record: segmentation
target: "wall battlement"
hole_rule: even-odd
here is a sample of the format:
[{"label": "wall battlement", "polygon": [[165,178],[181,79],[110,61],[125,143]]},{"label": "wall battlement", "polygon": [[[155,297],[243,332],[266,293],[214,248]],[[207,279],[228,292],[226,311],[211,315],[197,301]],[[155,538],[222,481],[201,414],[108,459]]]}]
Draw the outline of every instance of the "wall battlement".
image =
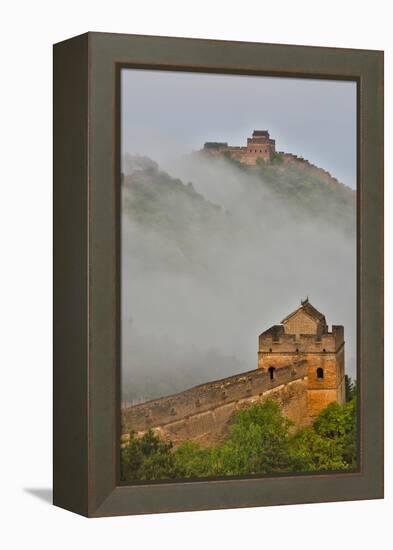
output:
[{"label": "wall battlement", "polygon": [[342,326],[332,325],[332,332],[320,332],[316,334],[291,334],[285,333],[283,325],[275,325],[259,336],[259,354],[268,353],[323,353],[327,352],[336,353],[344,343],[344,332]]},{"label": "wall battlement", "polygon": [[[290,153],[279,151],[279,155],[280,155],[284,164],[295,164],[298,168],[303,169],[308,169],[308,172],[316,176],[320,179],[334,188],[342,187],[340,186],[344,185],[335,177],[328,171],[322,168],[315,165],[308,160],[300,156]],[[349,187],[345,186],[349,192],[351,191]]]},{"label": "wall battlement", "polygon": [[170,440],[176,445],[186,441],[197,441],[207,445],[216,443],[224,438],[227,433],[233,414],[240,408],[272,398],[278,403],[282,414],[294,422],[295,426],[300,427],[310,424],[324,407],[333,401],[344,403],[345,397],[344,327],[334,325],[329,333],[325,317],[309,303],[308,299],[301,301],[301,306],[285,318],[280,325],[274,325],[259,336],[258,369],[202,384],[182,392],[125,408],[122,413],[122,431],[124,439],[132,431],[140,435],[151,428],[162,437]]},{"label": "wall battlement", "polygon": [[273,378],[265,371],[257,369],[194,387],[177,394],[136,405],[125,409],[122,416],[122,430],[124,434],[134,431],[140,433],[152,428],[165,438],[170,438],[175,444],[188,439],[209,442],[220,440],[225,432],[231,417],[237,409],[250,403],[261,402],[269,397],[279,401],[281,408],[296,424],[301,425],[306,405],[306,380],[307,368],[304,360],[300,359],[281,368]]}]

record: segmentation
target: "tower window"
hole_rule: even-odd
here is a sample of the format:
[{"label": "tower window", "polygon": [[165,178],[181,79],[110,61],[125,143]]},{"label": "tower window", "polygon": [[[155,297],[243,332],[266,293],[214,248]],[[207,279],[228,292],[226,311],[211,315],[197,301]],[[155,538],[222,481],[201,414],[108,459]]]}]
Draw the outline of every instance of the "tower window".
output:
[{"label": "tower window", "polygon": [[270,380],[273,380],[275,377],[275,368],[273,367],[269,367],[268,372],[269,372],[269,376]]},{"label": "tower window", "polygon": [[319,379],[323,379],[324,377],[324,372],[323,368],[317,368],[317,378]]}]

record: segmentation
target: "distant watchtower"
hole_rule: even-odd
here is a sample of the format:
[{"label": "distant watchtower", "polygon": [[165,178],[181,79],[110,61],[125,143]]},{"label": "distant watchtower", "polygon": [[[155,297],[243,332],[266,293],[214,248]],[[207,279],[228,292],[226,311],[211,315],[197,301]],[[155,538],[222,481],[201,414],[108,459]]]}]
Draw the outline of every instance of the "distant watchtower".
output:
[{"label": "distant watchtower", "polygon": [[206,142],[202,150],[203,154],[207,155],[210,157],[218,157],[225,155],[243,164],[250,166],[256,166],[258,159],[262,159],[265,161],[271,161],[276,149],[275,140],[270,138],[269,132],[266,130],[254,130],[252,136],[252,137],[247,138],[247,146],[231,146],[226,142],[215,141],[213,142]]},{"label": "distant watchtower", "polygon": [[295,360],[305,359],[307,364],[308,380],[308,415],[311,422],[330,402],[335,401],[341,404],[345,401],[345,390],[344,327],[332,325],[332,332],[328,331],[325,316],[313,307],[308,299],[301,301],[301,306],[284,318],[281,325],[274,325],[259,336],[258,367],[269,371],[270,376],[274,376],[275,370],[287,365],[291,357]]},{"label": "distant watchtower", "polygon": [[247,138],[247,159],[252,163],[256,163],[256,158],[262,158],[265,160],[271,160],[272,155],[275,151],[275,140],[271,139],[268,130],[254,130],[251,138]]}]

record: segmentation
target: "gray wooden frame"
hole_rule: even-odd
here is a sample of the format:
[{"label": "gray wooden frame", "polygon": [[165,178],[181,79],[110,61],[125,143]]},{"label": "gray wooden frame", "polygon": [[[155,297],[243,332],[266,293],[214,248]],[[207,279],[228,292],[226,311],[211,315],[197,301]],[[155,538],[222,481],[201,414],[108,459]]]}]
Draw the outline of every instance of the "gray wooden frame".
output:
[{"label": "gray wooden frame", "polygon": [[[54,504],[89,517],[117,515],[379,498],[383,497],[383,52],[372,51],[98,33],[89,33],[54,45],[54,431]],[[356,80],[358,91],[358,378],[360,384],[360,467],[358,472],[232,479],[160,482],[124,486],[118,483],[119,399],[119,135],[119,73],[122,66],[229,73]]]}]

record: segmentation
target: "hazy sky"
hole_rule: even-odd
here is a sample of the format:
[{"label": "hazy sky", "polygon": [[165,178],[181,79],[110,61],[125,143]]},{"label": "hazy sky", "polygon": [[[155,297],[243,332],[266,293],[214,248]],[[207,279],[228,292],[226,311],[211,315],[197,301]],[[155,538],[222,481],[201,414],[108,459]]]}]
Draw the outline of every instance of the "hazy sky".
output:
[{"label": "hazy sky", "polygon": [[179,156],[202,148],[204,141],[225,141],[232,145],[244,145],[254,129],[267,129],[276,141],[276,150],[295,153],[326,169],[346,185],[356,188],[356,84],[352,82],[272,77],[246,76],[122,69],[122,152],[147,155],[161,164],[164,168]]}]

